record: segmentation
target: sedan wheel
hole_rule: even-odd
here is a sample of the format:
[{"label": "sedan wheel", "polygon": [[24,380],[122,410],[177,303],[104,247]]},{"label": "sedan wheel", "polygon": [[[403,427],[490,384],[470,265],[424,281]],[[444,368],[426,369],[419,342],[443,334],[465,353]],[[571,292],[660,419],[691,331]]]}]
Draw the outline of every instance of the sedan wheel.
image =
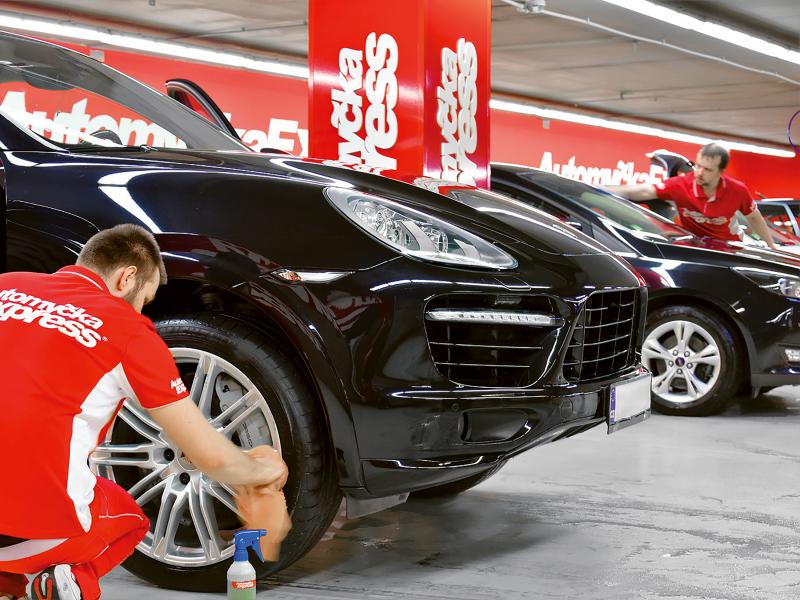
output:
[{"label": "sedan wheel", "polygon": [[695,401],[707,394],[717,381],[721,370],[719,348],[710,333],[702,327],[689,321],[677,320],[662,324],[647,334],[642,350],[643,363],[653,373],[652,390],[663,399],[679,404],[683,404]]},{"label": "sedan wheel", "polygon": [[736,391],[739,381],[737,369],[736,340],[726,323],[714,315],[689,306],[674,306],[655,310],[648,318],[644,343],[642,349],[642,362],[653,374],[652,385],[653,405],[656,410],[669,414],[704,415],[719,412]]}]

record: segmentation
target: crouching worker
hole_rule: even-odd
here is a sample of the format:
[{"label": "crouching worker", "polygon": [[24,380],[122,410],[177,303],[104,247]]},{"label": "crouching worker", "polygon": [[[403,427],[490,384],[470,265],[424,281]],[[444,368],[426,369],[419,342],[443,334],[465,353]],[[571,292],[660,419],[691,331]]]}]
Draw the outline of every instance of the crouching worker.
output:
[{"label": "crouching worker", "polygon": [[[94,600],[100,597],[99,579],[126,559],[149,530],[149,522],[133,498],[113,482],[92,475],[87,460],[103,438],[125,398],[137,401],[163,430],[175,449],[211,478],[235,486],[268,485],[285,482],[286,466],[276,451],[252,456],[244,453],[210,425],[189,396],[168,349],[150,321],[140,313],[166,279],[165,269],[155,237],[139,226],[123,225],[100,232],[89,240],[75,263],[52,274],[8,273],[0,275],[0,501],[0,598],[24,598],[27,592],[32,600]],[[27,588],[25,573],[35,575]]]}]

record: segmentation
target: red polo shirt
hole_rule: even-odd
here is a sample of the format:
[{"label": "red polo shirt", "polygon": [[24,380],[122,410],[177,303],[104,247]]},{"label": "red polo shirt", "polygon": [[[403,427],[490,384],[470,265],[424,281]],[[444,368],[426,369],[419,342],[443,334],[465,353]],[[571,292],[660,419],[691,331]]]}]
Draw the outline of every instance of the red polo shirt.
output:
[{"label": "red polo shirt", "polygon": [[158,335],[152,322],[119,298],[112,296],[101,278],[88,269],[70,265],[53,274],[27,273],[0,274],[0,454],[0,534],[33,539],[58,539],[79,536],[91,528],[90,505],[94,499],[95,479],[86,460],[104,436],[126,397],[148,409],[161,407],[188,396],[168,347]]},{"label": "red polo shirt", "polygon": [[740,238],[731,231],[731,222],[737,210],[747,216],[757,208],[745,183],[724,175],[720,179],[714,198],[707,197],[702,188],[696,183],[694,173],[690,172],[683,175],[670,178],[655,185],[657,195],[659,199],[670,200],[675,203],[684,227],[699,236],[707,236],[727,240],[739,240]]}]

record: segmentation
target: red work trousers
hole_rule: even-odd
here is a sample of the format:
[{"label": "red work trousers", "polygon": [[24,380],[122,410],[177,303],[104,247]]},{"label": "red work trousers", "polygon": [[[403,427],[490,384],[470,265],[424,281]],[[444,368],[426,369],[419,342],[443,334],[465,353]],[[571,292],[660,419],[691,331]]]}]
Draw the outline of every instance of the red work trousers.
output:
[{"label": "red work trousers", "polygon": [[92,522],[90,530],[81,536],[70,538],[47,550],[31,556],[25,556],[25,543],[0,549],[0,596],[3,592],[18,596],[24,596],[27,579],[24,574],[33,574],[57,564],[69,564],[81,590],[83,600],[97,600],[100,596],[99,579],[117,566],[128,557],[149,530],[149,521],[131,496],[119,486],[108,480],[98,477],[95,489],[95,496],[91,506]]}]

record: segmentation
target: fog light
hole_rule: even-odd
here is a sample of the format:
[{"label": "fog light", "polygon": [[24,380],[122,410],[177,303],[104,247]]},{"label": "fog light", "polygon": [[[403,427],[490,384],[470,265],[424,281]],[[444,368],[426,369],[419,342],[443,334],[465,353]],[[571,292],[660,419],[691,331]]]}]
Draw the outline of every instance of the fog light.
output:
[{"label": "fog light", "polygon": [[800,349],[796,348],[785,348],[784,350],[787,361],[792,362],[800,362]]}]

